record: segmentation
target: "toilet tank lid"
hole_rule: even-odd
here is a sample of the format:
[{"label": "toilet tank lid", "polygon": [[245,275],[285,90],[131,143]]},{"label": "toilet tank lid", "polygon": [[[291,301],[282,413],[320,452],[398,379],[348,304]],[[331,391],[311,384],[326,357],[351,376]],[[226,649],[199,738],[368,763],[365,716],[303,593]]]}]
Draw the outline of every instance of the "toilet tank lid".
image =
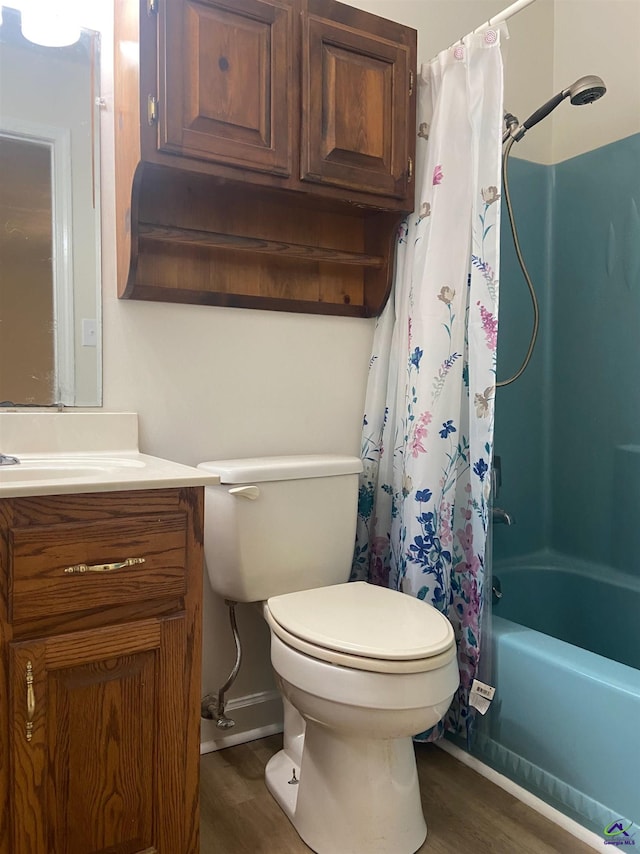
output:
[{"label": "toilet tank lid", "polygon": [[323,454],[301,455],[277,456],[222,460],[202,462],[197,467],[210,473],[219,475],[221,484],[237,484],[301,479],[360,473],[363,468],[361,459],[355,456]]}]

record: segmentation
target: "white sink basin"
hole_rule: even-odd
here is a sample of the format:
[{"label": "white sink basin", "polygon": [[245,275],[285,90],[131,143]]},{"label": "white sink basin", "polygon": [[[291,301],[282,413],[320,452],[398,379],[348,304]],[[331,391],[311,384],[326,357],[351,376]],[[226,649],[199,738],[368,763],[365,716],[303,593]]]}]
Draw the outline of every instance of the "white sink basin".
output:
[{"label": "white sink basin", "polygon": [[138,429],[136,413],[0,411],[0,452],[5,455],[17,457],[19,462],[12,465],[0,465],[0,500],[34,496],[90,493],[204,486],[219,483],[219,477],[189,466],[141,453],[138,449]]},{"label": "white sink basin", "polygon": [[18,464],[0,466],[0,481],[11,483],[30,481],[69,478],[97,477],[125,469],[145,467],[145,463],[137,459],[132,459],[124,457],[107,457],[82,455],[77,457],[51,455],[51,457],[29,457],[21,458]]}]

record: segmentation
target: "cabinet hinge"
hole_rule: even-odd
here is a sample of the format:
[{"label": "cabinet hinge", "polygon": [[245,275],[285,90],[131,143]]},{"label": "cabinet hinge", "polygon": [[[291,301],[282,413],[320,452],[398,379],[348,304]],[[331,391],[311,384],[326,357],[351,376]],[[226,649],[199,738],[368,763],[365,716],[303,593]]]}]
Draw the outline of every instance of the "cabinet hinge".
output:
[{"label": "cabinet hinge", "polygon": [[158,119],[158,105],[157,98],[152,95],[148,95],[148,124],[153,125],[157,123]]},{"label": "cabinet hinge", "polygon": [[157,14],[158,10],[158,0],[147,0],[147,12],[150,16],[150,14]]},{"label": "cabinet hinge", "polygon": [[408,176],[408,180],[410,183],[413,177],[413,160],[410,156],[408,159],[408,170],[407,174]]},{"label": "cabinet hinge", "polygon": [[409,75],[409,93],[410,97],[413,93],[414,87],[414,72],[410,70]]}]

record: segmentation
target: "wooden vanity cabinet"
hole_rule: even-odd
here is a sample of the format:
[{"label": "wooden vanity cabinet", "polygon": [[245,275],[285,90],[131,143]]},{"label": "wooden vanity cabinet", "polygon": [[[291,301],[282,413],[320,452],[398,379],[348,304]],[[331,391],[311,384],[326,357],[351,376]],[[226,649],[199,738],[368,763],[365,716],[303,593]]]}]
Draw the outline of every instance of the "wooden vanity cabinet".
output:
[{"label": "wooden vanity cabinet", "polygon": [[360,316],[379,315],[390,291],[397,226],[414,207],[416,30],[332,0],[116,0],[115,61],[116,203],[119,297]]},{"label": "wooden vanity cabinet", "polygon": [[0,853],[8,854],[196,854],[199,850],[199,713],[201,642],[202,528],[203,491],[201,487],[130,492],[0,499],[1,538],[0,663]]}]

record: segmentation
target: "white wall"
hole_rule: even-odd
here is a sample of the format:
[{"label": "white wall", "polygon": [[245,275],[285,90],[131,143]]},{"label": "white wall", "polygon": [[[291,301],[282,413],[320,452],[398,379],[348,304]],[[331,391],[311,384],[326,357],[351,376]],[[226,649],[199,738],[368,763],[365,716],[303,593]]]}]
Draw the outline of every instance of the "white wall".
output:
[{"label": "white wall", "polygon": [[554,91],[561,91],[579,77],[589,74],[600,75],[607,87],[606,96],[591,105],[579,107],[563,105],[553,113],[553,135],[552,162],[558,162],[633,134],[640,132],[640,0],[555,0],[555,47]]},{"label": "white wall", "polygon": [[[364,394],[373,323],[367,320],[116,300],[112,119],[112,83],[108,34],[104,37],[103,94],[107,99],[103,145],[103,256],[104,408],[114,410],[133,410],[139,412],[142,450],[191,465],[206,459],[271,453],[322,452],[358,453]],[[567,54],[554,59],[553,0],[539,0],[510,21],[505,84],[505,106],[523,119],[556,91],[557,78],[572,78],[585,73],[610,73],[596,59],[604,49],[596,43],[601,21],[592,19],[585,66],[574,72]],[[508,5],[498,0],[354,0],[353,5],[419,28],[419,61],[425,61]],[[205,636],[203,689],[214,691],[225,678],[234,656],[224,606],[211,592],[205,580]],[[247,649],[241,674],[230,695],[240,696],[268,690],[273,686],[269,661],[268,633],[258,614],[245,607],[239,618]],[[554,153],[551,121],[531,132],[518,148],[518,155],[549,163]],[[568,6],[588,6],[591,0],[557,0],[555,10],[559,24],[558,43],[570,53],[569,24],[575,13]],[[267,721],[258,714],[240,723],[238,729],[261,725]],[[559,141],[567,131],[559,124],[556,150],[569,151]],[[213,726],[203,727],[203,740],[216,737]],[[564,106],[565,116],[582,111]],[[640,0],[619,0],[636,6]],[[620,4],[606,0],[607,7]]]}]

